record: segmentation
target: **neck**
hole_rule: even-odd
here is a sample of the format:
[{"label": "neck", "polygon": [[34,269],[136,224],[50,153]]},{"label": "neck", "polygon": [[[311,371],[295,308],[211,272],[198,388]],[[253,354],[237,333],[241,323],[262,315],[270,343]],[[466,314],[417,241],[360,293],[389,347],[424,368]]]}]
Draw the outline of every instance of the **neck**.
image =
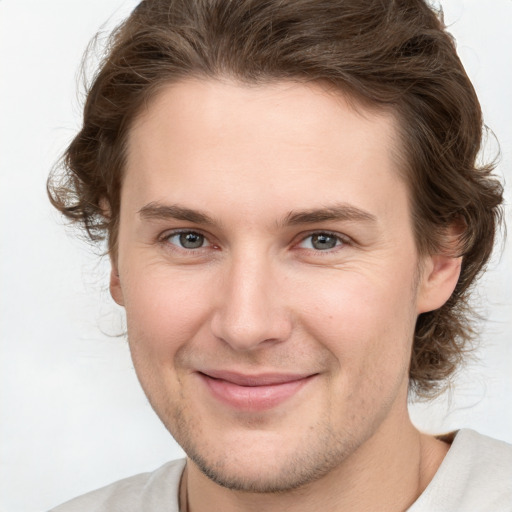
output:
[{"label": "neck", "polygon": [[379,430],[353,453],[329,473],[321,478],[300,488],[280,493],[252,493],[235,491],[224,488],[211,481],[189,459],[180,495],[181,509],[187,512],[248,512],[264,510],[270,512],[284,511],[303,512],[314,510],[329,512],[345,511],[360,512],[378,510],[382,512],[394,512],[406,510],[419,496],[430,482],[448,450],[448,444],[420,433],[414,427],[407,416],[401,420],[402,428],[397,429],[394,421],[389,425],[382,424]]}]

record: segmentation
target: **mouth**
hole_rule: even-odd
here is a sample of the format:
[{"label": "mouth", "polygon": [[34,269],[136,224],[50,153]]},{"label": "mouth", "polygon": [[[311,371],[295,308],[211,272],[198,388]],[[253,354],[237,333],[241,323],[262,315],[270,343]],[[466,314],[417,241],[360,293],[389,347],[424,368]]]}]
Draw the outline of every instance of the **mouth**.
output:
[{"label": "mouth", "polygon": [[269,373],[253,375],[224,371],[202,371],[197,373],[214,398],[224,404],[236,409],[246,411],[261,411],[273,408],[290,399],[315,378],[319,374],[291,374]]}]

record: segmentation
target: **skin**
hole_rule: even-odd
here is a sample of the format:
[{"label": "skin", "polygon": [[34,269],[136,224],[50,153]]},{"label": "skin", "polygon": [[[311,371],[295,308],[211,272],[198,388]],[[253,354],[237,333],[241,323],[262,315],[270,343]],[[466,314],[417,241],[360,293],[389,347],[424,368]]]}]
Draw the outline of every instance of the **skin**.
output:
[{"label": "skin", "polygon": [[[126,310],[130,348],[138,377],[155,411],[189,456],[181,494],[190,511],[297,510],[405,510],[432,479],[448,448],[443,442],[419,433],[410,422],[407,410],[408,370],[416,315],[439,307],[450,297],[460,272],[460,261],[441,254],[419,257],[413,236],[408,191],[393,156],[399,149],[393,115],[347,104],[343,96],[319,86],[285,82],[256,86],[241,85],[227,80],[189,80],[164,87],[135,121],[129,135],[126,171],[122,187],[118,250],[111,277],[111,294]],[[299,390],[275,406],[258,408],[248,399],[247,408],[225,403],[211,392],[203,373],[226,370],[244,376],[271,374],[308,376]]]}]

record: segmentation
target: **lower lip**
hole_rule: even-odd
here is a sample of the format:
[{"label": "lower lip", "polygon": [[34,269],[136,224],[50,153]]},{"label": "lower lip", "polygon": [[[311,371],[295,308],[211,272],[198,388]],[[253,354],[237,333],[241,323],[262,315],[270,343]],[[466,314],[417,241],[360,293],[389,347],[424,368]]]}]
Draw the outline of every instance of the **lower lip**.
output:
[{"label": "lower lip", "polygon": [[314,375],[297,380],[272,385],[252,386],[243,386],[221,379],[215,379],[203,374],[199,374],[215,398],[224,403],[236,409],[248,411],[262,411],[275,407],[289,399],[297,393],[308,383],[311,381]]}]

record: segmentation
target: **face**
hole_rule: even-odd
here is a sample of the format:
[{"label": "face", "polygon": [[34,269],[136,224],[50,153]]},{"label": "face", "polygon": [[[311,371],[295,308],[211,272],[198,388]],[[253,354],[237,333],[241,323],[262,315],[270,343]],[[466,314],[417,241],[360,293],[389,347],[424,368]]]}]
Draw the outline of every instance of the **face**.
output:
[{"label": "face", "polygon": [[231,488],[262,491],[291,489],[326,474],[346,461],[372,439],[384,439],[402,425],[406,409],[409,358],[417,314],[433,307],[427,277],[435,265],[429,260],[420,267],[413,237],[407,188],[399,176],[393,156],[396,132],[393,116],[349,106],[342,96],[313,85],[286,83],[250,87],[214,80],[180,82],[163,89],[136,121],[129,136],[126,172],[122,188],[118,254],[110,283],[113,296],[126,310],[130,348],[138,377],[155,411],[195,464],[214,481]]}]

